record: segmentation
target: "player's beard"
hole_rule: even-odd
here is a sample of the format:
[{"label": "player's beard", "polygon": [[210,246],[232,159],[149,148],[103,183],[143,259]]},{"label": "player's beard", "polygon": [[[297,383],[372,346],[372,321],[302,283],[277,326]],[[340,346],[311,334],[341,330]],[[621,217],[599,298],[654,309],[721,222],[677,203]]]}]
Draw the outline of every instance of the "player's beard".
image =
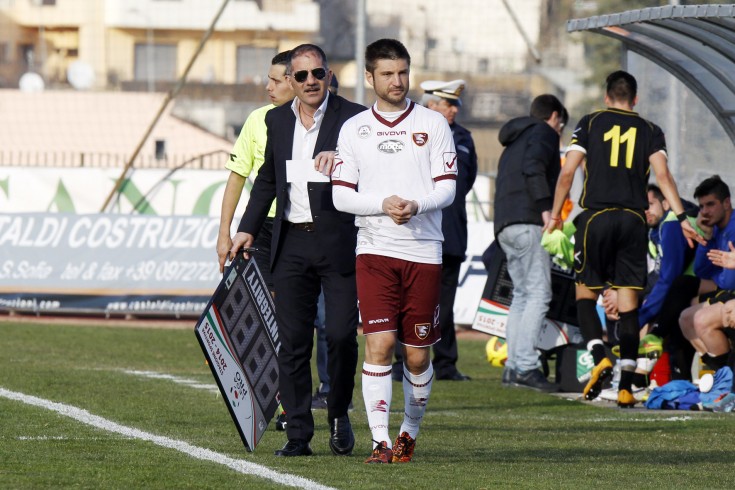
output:
[{"label": "player's beard", "polygon": [[408,91],[406,87],[402,87],[401,89],[389,89],[385,91],[382,98],[386,101],[393,105],[399,105],[403,102],[406,97]]}]

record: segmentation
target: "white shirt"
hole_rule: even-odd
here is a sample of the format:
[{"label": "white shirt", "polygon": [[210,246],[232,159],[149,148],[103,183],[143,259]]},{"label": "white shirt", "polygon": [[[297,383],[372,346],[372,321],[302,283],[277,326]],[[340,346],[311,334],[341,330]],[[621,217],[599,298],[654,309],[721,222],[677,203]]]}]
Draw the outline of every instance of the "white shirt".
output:
[{"label": "white shirt", "polygon": [[[333,199],[336,209],[356,215],[356,224],[359,228],[356,254],[370,253],[421,263],[440,264],[442,251],[441,209],[451,204],[455,196],[457,169],[456,153],[451,131],[445,118],[441,114],[418,105],[407,99],[407,109],[396,113],[379,113],[376,106],[351,118],[343,125],[339,135],[338,150],[332,175]],[[398,225],[382,211],[382,200],[393,195],[419,202],[418,213],[405,224]]]},{"label": "white shirt", "polygon": [[[316,142],[327,105],[329,96],[327,91],[327,96],[314,114],[314,125],[308,129],[302,124],[299,112],[301,102],[296,96],[290,107],[296,116],[292,152],[292,159],[299,160],[312,159]],[[296,223],[313,222],[308,192],[308,183],[302,182],[289,184],[289,199],[285,206],[285,216],[287,221]]]}]

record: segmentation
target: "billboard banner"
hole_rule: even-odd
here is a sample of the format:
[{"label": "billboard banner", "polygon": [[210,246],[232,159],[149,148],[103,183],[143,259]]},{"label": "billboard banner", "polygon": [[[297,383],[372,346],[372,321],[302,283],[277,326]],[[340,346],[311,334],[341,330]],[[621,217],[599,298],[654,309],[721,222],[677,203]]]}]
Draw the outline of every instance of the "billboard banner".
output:
[{"label": "billboard banner", "polygon": [[[536,348],[547,351],[567,344],[582,342],[581,334],[576,324],[576,304],[574,296],[574,276],[572,271],[565,272],[553,264],[549,258],[551,269],[552,296],[547,314],[536,341]],[[499,246],[490,257],[487,278],[472,324],[472,329],[502,338],[506,338],[506,326],[513,295],[513,283],[507,268],[507,259]]]},{"label": "billboard banner", "polygon": [[254,259],[246,260],[240,253],[225,274],[195,328],[195,333],[242,440],[248,451],[253,451],[263,435],[279,404],[277,356],[280,346],[273,301]]},{"label": "billboard banner", "polygon": [[[0,171],[0,252],[0,311],[22,311],[38,313],[153,314],[199,317],[220,277],[215,252],[218,222],[227,178],[226,170],[180,169],[137,169],[128,173],[106,214],[98,213],[121,170],[117,168],[2,167]],[[463,325],[472,325],[487,275],[481,260],[482,253],[493,239],[493,224],[489,221],[491,177],[480,175],[467,199],[468,235],[467,260],[462,264],[454,307],[455,323]],[[246,207],[251,184],[248,179],[234,214],[231,230],[233,235]]]},{"label": "billboard banner", "polygon": [[220,279],[215,250],[219,219],[210,217],[152,216],[107,214],[81,215],[62,213],[18,213],[0,215],[0,308],[41,313],[95,311],[110,313],[166,313],[199,315]]}]

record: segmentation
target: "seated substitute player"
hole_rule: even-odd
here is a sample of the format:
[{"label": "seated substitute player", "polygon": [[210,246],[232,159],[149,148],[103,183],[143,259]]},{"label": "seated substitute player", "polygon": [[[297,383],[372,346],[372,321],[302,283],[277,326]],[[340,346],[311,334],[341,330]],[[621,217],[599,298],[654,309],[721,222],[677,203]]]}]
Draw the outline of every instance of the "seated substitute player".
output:
[{"label": "seated substitute player", "polygon": [[[442,250],[441,209],[451,204],[455,198],[457,170],[455,146],[448,123],[440,113],[425,108],[406,98],[409,88],[410,55],[398,40],[381,39],[366,47],[366,78],[375,90],[377,101],[371,109],[348,120],[341,129],[332,177],[334,205],[339,210],[354,214],[358,228],[356,273],[359,304],[366,341],[365,361],[362,373],[363,397],[374,444],[372,453],[365,463],[411,462],[419,429],[430,394],[434,375],[430,357],[430,347],[441,338],[438,324]],[[391,363],[397,340],[405,346],[403,389],[405,404],[404,418],[395,443],[391,447],[388,426],[392,394]]]},{"label": "seated substitute player", "polygon": [[[731,343],[735,340],[735,291],[722,291],[694,314],[693,327],[699,340],[706,349],[706,364],[716,371],[725,366],[735,369]],[[713,249],[708,252],[707,256],[715,266],[730,270],[735,269],[735,247],[732,241],[728,241],[728,251]]]},{"label": "seated substitute player", "polygon": [[679,322],[683,334],[701,355],[704,362],[714,368],[721,367],[727,356],[720,357],[722,348],[712,349],[701,336],[703,332],[707,338],[710,329],[715,327],[710,312],[699,315],[699,311],[713,304],[723,303],[729,300],[735,288],[735,270],[721,265],[721,251],[728,252],[731,242],[735,241],[735,216],[733,212],[729,187],[717,174],[704,180],[694,191],[700,206],[699,222],[707,240],[707,245],[698,247],[695,257],[694,268],[695,273],[700,280],[698,289],[700,302],[685,309],[681,314]]}]

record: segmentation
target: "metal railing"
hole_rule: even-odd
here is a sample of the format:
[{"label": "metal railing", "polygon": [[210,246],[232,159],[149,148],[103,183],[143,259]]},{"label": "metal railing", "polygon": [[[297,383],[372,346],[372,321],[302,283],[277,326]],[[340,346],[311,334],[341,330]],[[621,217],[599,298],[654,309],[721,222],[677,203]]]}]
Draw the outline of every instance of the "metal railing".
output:
[{"label": "metal railing", "polygon": [[[129,159],[129,155],[116,153],[97,152],[59,151],[6,151],[0,150],[0,166],[41,167],[86,168],[122,168]],[[186,164],[189,168],[208,169],[223,169],[229,154],[224,151],[217,151],[193,155],[176,154],[159,159],[152,155],[141,155],[134,161],[134,167],[140,169],[167,169],[176,168]]]}]

